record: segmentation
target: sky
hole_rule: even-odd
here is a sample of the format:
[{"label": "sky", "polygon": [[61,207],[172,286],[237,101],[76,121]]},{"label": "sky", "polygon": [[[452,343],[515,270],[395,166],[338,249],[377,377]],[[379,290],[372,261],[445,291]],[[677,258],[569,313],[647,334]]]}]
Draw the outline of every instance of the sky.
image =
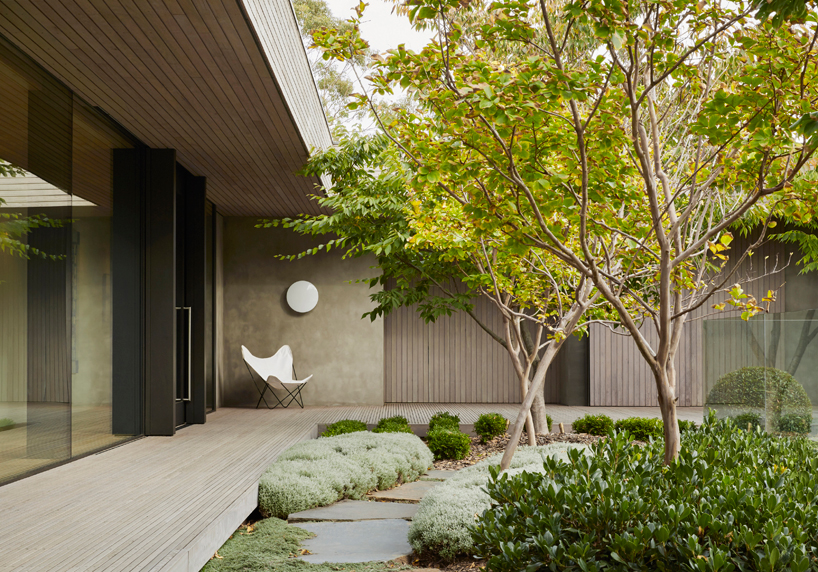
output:
[{"label": "sky", "polygon": [[[431,31],[420,32],[413,30],[407,18],[392,13],[393,3],[382,0],[369,0],[369,4],[365,10],[361,30],[363,38],[368,41],[373,49],[382,52],[395,47],[402,42],[408,48],[418,52],[428,41],[432,35]],[[327,0],[327,4],[335,16],[343,19],[347,19],[354,14],[353,9],[359,2],[355,0]]]}]

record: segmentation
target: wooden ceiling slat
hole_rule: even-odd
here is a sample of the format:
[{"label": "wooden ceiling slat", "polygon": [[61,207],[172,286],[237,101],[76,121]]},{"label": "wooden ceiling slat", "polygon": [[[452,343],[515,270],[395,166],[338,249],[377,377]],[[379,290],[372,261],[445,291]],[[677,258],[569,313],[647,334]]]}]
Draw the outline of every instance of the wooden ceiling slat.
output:
[{"label": "wooden ceiling slat", "polygon": [[[179,83],[178,88],[187,105],[198,108],[199,114],[211,118],[210,135],[216,135],[223,145],[231,145],[232,151],[231,156],[244,158],[249,157],[252,161],[242,164],[231,166],[235,169],[241,167],[252,170],[263,163],[255,150],[262,141],[249,127],[242,117],[232,105],[216,107],[217,99],[213,94],[208,83],[198,82],[200,89],[192,90],[192,78],[185,79],[178,74],[169,74],[175,82]],[[146,44],[150,46],[156,43],[162,43],[162,39],[153,34],[152,24],[146,21],[138,21],[139,15],[135,5],[128,8],[137,25],[129,42],[140,48]],[[232,136],[225,122],[230,122],[256,141],[255,145],[246,138],[241,141]],[[225,161],[217,146],[209,160],[218,163]],[[149,48],[145,57],[160,61],[162,57]],[[267,175],[271,181],[278,182],[278,171],[267,171]],[[256,208],[264,208],[260,202],[254,201]],[[147,35],[143,39],[139,31],[144,31]],[[153,36],[149,39],[147,34]]]},{"label": "wooden ceiling slat", "polygon": [[[304,72],[284,52],[270,53],[269,43],[275,31],[251,28],[240,0],[33,0],[0,0],[0,31],[80,95],[100,107],[152,147],[175,147],[180,162],[191,172],[208,177],[208,195],[225,215],[276,216],[318,211],[317,205],[306,197],[314,192],[315,180],[294,175],[307,159],[305,144],[324,146],[330,141],[328,130],[314,130],[325,118],[308,116],[319,104],[316,93],[306,93],[312,77],[292,75]],[[285,13],[283,4],[266,13],[266,20],[277,26],[296,26],[295,22],[274,21],[274,12]],[[296,28],[282,30],[281,38],[299,37]],[[287,78],[287,96],[275,83]],[[289,48],[305,59],[301,43]],[[316,98],[305,104],[304,97]],[[271,0],[275,4],[289,0]]]},{"label": "wooden ceiling slat", "polygon": [[[208,51],[214,59],[214,63],[218,69],[224,70],[230,75],[222,82],[230,100],[226,105],[233,109],[245,109],[245,115],[251,118],[258,115],[258,111],[238,87],[248,83],[247,79],[238,75],[239,68],[228,59],[231,49],[227,38],[223,36],[219,21],[218,16],[212,12],[209,5],[201,6],[199,10],[190,2],[183,0],[180,5],[198,13],[200,18],[195,20],[200,23],[194,26],[201,43],[212,47]],[[280,149],[277,141],[275,146],[268,145],[278,166],[277,170],[282,170],[282,165],[292,161],[291,152],[299,146],[289,140],[286,145],[286,154]],[[292,209],[297,208],[298,201],[287,199],[283,201]],[[279,133],[284,132],[284,125],[279,120],[273,128]],[[283,195],[286,187],[283,185],[274,190]],[[264,140],[256,141],[257,147],[264,147]],[[256,132],[256,129],[247,128],[247,132]],[[243,199],[252,198],[245,193]],[[265,209],[271,206],[266,204]]]}]

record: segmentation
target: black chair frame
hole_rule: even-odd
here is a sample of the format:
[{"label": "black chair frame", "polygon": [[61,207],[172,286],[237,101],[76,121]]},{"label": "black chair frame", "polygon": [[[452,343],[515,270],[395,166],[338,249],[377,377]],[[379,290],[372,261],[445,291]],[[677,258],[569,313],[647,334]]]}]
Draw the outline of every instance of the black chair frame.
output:
[{"label": "black chair frame", "polygon": [[[269,384],[257,374],[255,376],[251,367],[245,362],[247,368],[255,387],[260,394],[260,398],[255,408],[259,408],[263,400],[268,409],[274,409],[280,406],[287,409],[294,400],[303,410],[303,399],[301,394],[304,384],[300,384],[296,389],[290,390],[282,383],[283,388],[288,394],[283,400],[278,397]],[[276,399],[277,403],[271,408],[265,397],[265,395],[268,390],[272,396]],[[263,386],[263,390],[258,388],[258,384],[256,378],[260,380]],[[293,365],[293,376],[297,380],[297,374]]]}]

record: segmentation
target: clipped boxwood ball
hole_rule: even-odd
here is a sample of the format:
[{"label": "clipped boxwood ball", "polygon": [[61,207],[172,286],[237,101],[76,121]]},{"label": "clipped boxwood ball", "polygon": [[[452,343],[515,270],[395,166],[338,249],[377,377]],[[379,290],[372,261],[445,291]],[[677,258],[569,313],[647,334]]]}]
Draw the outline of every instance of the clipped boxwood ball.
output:
[{"label": "clipped boxwood ball", "polygon": [[428,433],[427,438],[427,445],[433,454],[436,460],[445,459],[452,459],[457,460],[465,458],[468,454],[470,450],[471,440],[468,435],[459,431],[454,431],[444,428],[438,428]]},{"label": "clipped boxwood ball", "polygon": [[586,414],[585,416],[573,421],[572,426],[575,433],[584,433],[599,436],[606,436],[614,427],[614,423],[611,418],[603,414],[596,415]]},{"label": "clipped boxwood ball", "polygon": [[325,431],[321,433],[320,437],[328,437],[356,432],[365,431],[367,430],[367,425],[363,422],[355,420],[342,420],[328,425]]},{"label": "clipped boxwood ball", "polygon": [[764,411],[769,415],[775,429],[779,429],[778,424],[781,416],[793,414],[812,418],[812,406],[806,391],[796,379],[786,372],[775,368],[759,367],[745,367],[722,376],[716,383],[708,395],[706,405],[715,409],[719,406],[739,406]]},{"label": "clipped boxwood ball", "polygon": [[413,433],[407,419],[402,416],[395,416],[393,417],[381,419],[373,430],[372,433]]},{"label": "clipped boxwood ball", "polygon": [[457,415],[446,412],[437,412],[431,418],[429,424],[429,431],[439,428],[447,428],[455,431],[459,431],[460,417]]},{"label": "clipped boxwood ball", "polygon": [[496,437],[505,433],[508,422],[501,414],[495,413],[488,413],[480,415],[474,426],[474,432],[481,438],[481,442],[484,443]]},{"label": "clipped boxwood ball", "polygon": [[630,417],[625,419],[617,420],[614,425],[615,429],[619,432],[623,431],[627,431],[634,439],[647,442],[652,438],[653,440],[663,439],[664,433],[664,425],[662,419],[634,417]]}]

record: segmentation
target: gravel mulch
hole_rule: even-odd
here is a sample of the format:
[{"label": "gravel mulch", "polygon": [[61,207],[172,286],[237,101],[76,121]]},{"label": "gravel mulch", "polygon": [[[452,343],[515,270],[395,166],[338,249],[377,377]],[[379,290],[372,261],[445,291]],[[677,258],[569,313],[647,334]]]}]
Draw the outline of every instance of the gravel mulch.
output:
[{"label": "gravel mulch", "polygon": [[438,571],[445,572],[480,572],[484,570],[486,565],[486,560],[478,560],[472,557],[464,556],[451,561],[444,561],[429,557],[413,557],[409,563],[415,570],[410,572],[434,572]]},{"label": "gravel mulch", "polygon": [[[455,470],[470,466],[485,458],[504,451],[510,438],[508,434],[504,434],[482,444],[479,437],[472,437],[470,453],[466,458],[459,460],[442,460],[434,462],[434,468],[441,470]],[[537,435],[537,445],[545,445],[555,443],[573,443],[590,445],[601,439],[602,437],[581,433],[549,433]],[[527,436],[523,435],[520,440],[520,446],[528,445]],[[475,562],[470,559],[470,563]]]}]

